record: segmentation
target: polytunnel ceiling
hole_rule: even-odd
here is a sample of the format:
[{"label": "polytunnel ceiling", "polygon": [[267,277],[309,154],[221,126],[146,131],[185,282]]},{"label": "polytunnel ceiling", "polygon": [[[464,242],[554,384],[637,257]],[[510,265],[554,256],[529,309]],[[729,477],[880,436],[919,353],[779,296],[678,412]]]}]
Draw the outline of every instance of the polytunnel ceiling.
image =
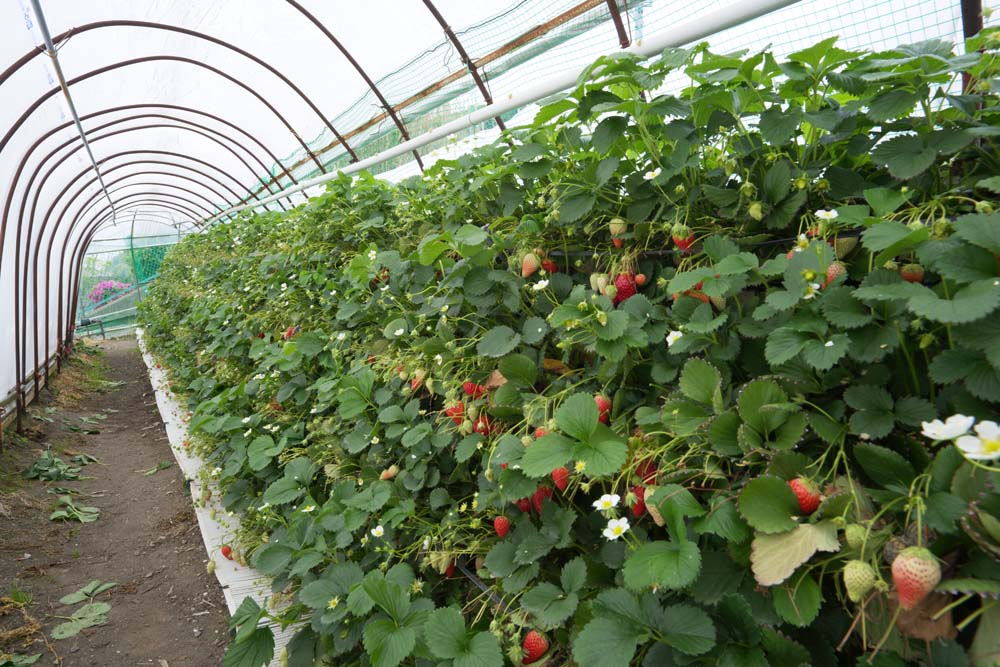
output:
[{"label": "polytunnel ceiling", "polygon": [[[189,0],[129,1],[17,0],[0,8],[3,36],[0,45],[0,182],[3,186],[0,228],[1,335],[14,342],[14,366],[0,362],[0,389],[15,386],[18,403],[23,404],[23,382],[37,380],[71,330],[81,263],[89,244],[104,231],[127,223],[196,229],[219,211],[265,198],[312,175],[326,173],[359,158],[357,148],[393,127],[403,141],[413,134],[412,120],[428,109],[427,97],[454,88],[444,102],[465,90],[476,92],[480,106],[493,103],[489,76],[482,67],[564,23],[599,10],[614,23],[608,34],[609,45],[630,43],[621,12],[629,7],[625,0],[479,0],[371,0],[362,7],[318,0],[232,0],[200,4]],[[480,24],[504,11],[503,18],[531,17],[519,37],[501,46],[480,40],[471,56],[457,26]],[[262,207],[266,210],[286,210],[305,199],[299,192]],[[46,52],[41,25],[46,24],[59,61]],[[408,55],[424,69],[397,70]],[[75,106],[85,144],[70,112]],[[422,169],[422,157],[413,150],[412,157]]]}]

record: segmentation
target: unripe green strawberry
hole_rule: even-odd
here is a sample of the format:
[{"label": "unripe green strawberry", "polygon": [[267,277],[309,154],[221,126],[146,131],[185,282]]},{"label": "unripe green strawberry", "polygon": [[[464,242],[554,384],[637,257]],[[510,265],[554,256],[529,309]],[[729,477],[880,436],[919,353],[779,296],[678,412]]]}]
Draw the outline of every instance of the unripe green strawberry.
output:
[{"label": "unripe green strawberry", "polygon": [[873,568],[867,562],[859,560],[851,560],[845,566],[843,572],[843,580],[849,599],[854,602],[858,602],[862,600],[867,593],[874,587],[876,579],[876,574]]},{"label": "unripe green strawberry", "polygon": [[627,226],[626,222],[620,218],[614,218],[609,223],[609,231],[612,237],[616,237],[620,236],[626,232]]},{"label": "unripe green strawberry", "polygon": [[849,548],[860,550],[863,545],[866,533],[866,529],[861,524],[850,524],[845,527],[844,532],[845,540]]},{"label": "unripe green strawberry", "polygon": [[935,587],[940,582],[941,576],[940,566],[935,556],[927,548],[913,546],[902,550],[892,564],[892,574],[900,605],[905,610],[911,609],[919,604]]},{"label": "unripe green strawberry", "polygon": [[838,259],[842,259],[848,255],[857,245],[858,241],[857,237],[844,237],[836,239],[834,244],[835,248],[835,252]]},{"label": "unripe green strawberry", "polygon": [[764,216],[763,206],[761,202],[755,201],[750,204],[748,211],[749,216],[755,220],[760,221]]}]

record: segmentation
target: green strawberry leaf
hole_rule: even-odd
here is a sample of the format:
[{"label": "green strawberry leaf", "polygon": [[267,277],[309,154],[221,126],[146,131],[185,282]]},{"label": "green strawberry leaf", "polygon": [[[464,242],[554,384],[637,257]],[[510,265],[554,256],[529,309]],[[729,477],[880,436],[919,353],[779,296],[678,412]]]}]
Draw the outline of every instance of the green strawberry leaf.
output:
[{"label": "green strawberry leaf", "polygon": [[812,623],[818,615],[822,601],[822,595],[819,585],[808,573],[803,573],[772,591],[775,611],[787,622],[798,627],[805,627]]},{"label": "green strawberry leaf", "polygon": [[685,540],[679,542],[657,541],[646,543],[638,549],[626,560],[623,571],[625,585],[632,590],[639,590],[654,586],[658,586],[670,589],[682,589],[695,580],[700,570],[701,560],[699,549],[694,543]]},{"label": "green strawberry leaf", "polygon": [[581,441],[588,441],[596,430],[598,425],[599,411],[593,396],[577,392],[565,400],[555,412],[555,422],[558,429],[567,435]]},{"label": "green strawberry leaf", "polygon": [[477,345],[477,352],[482,356],[494,358],[503,357],[515,349],[521,340],[520,334],[518,334],[508,327],[502,325],[493,328],[484,335]]},{"label": "green strawberry leaf", "polygon": [[663,634],[663,641],[677,650],[687,655],[701,655],[712,649],[716,642],[716,629],[707,613],[700,608],[685,604],[678,604],[665,608],[660,629]]},{"label": "green strawberry leaf", "polygon": [[739,496],[739,511],[750,526],[763,533],[781,533],[795,529],[799,525],[794,518],[800,510],[796,497],[786,481],[772,475],[765,475],[749,481]]},{"label": "green strawberry leaf", "polygon": [[587,623],[573,641],[572,648],[572,655],[579,667],[629,667],[637,647],[641,629],[621,619],[598,617]]},{"label": "green strawberry leaf", "polygon": [[701,359],[690,359],[685,365],[680,375],[679,387],[682,393],[692,400],[710,405],[721,400],[721,394],[717,400],[717,395],[720,391],[721,376],[718,370],[708,362]]}]

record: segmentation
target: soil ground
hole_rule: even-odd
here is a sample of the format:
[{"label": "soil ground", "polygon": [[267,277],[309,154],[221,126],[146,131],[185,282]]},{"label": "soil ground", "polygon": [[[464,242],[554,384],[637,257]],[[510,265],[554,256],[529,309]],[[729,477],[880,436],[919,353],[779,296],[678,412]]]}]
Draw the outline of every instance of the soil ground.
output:
[{"label": "soil ground", "polygon": [[[206,572],[206,556],[185,482],[172,456],[143,362],[133,339],[103,342],[100,351],[78,353],[30,410],[25,437],[12,437],[9,430],[0,459],[0,656],[9,652],[41,656],[34,665],[70,667],[209,667],[220,665],[228,638],[228,614],[217,579]],[[94,580],[118,584],[96,598],[111,605],[106,624],[91,627],[67,639],[51,639],[51,630],[82,605],[63,606],[58,600]],[[74,455],[90,455],[99,461],[82,467],[79,481],[22,480],[20,476],[47,447],[67,464]],[[72,500],[78,505],[99,508],[101,517],[92,523],[50,521],[48,517],[59,501],[55,486],[76,490]],[[32,601],[20,609],[1,598],[25,599],[29,594]],[[41,630],[34,631],[29,617],[37,620]],[[172,465],[148,475],[162,463]]]}]

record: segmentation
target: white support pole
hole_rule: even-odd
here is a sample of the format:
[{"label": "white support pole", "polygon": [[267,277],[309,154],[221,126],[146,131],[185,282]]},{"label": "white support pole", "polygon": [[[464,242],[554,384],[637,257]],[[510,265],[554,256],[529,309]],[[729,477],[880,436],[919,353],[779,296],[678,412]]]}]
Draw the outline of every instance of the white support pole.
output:
[{"label": "white support pole", "polygon": [[[363,160],[351,164],[340,170],[303,181],[278,193],[252,203],[230,208],[206,220],[206,226],[223,217],[261,206],[296,192],[334,180],[342,174],[353,174],[419,148],[512,110],[514,110],[575,86],[584,69],[543,79],[502,101],[489,105]],[[737,5],[725,8],[651,36],[632,45],[622,51],[646,58],[657,55],[667,48],[683,46],[796,3],[801,0],[745,0]]]}]

